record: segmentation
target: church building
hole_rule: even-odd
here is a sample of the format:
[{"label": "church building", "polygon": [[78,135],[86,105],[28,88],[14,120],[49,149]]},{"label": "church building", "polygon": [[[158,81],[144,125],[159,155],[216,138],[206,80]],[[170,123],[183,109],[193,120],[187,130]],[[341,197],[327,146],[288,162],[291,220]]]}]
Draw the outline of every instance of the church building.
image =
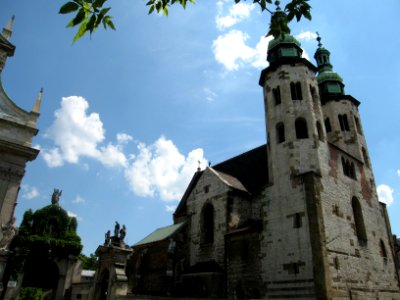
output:
[{"label": "church building", "polygon": [[[263,90],[266,120],[267,144],[195,173],[174,214],[174,224],[157,230],[134,245],[127,267],[128,285],[133,294],[206,298],[320,299],[400,299],[398,263],[385,204],[379,202],[367,145],[358,108],[361,102],[344,92],[344,81],[333,69],[329,53],[318,36],[318,47],[315,53],[316,66],[303,57],[300,43],[288,31],[269,42],[267,57],[270,65],[261,72],[259,84]],[[278,8],[272,17],[286,20],[286,14]]]}]

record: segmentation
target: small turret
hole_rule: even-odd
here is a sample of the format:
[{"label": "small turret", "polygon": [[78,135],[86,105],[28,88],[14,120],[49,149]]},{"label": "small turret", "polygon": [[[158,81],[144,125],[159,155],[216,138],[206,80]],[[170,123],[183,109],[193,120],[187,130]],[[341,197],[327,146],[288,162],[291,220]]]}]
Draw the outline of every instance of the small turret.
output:
[{"label": "small turret", "polygon": [[12,33],[12,27],[15,17],[13,16],[9,22],[0,35],[0,73],[4,68],[7,57],[10,57],[14,55],[15,47],[13,44],[9,42],[9,38],[11,37]]},{"label": "small turret", "polygon": [[333,71],[333,68],[330,62],[330,53],[327,49],[323,47],[321,42],[321,38],[317,32],[318,48],[314,56],[316,60],[318,67],[318,74],[317,78],[321,97],[327,96],[340,95],[344,95],[344,87],[343,80],[337,73]]},{"label": "small turret", "polygon": [[15,16],[12,16],[11,20],[9,22],[6,27],[7,28],[3,28],[2,35],[8,40],[9,40],[12,34],[12,28],[15,18]]}]

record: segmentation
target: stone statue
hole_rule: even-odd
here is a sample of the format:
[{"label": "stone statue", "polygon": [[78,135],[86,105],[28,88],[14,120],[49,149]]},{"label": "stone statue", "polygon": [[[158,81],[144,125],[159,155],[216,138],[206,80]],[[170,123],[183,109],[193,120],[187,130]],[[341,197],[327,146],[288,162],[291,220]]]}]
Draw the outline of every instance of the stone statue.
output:
[{"label": "stone statue", "polygon": [[55,188],[52,195],[51,203],[54,205],[58,205],[59,203],[62,192],[63,191]]},{"label": "stone statue", "polygon": [[105,240],[104,245],[106,246],[110,245],[111,237],[111,235],[110,230],[108,230],[105,235]]},{"label": "stone statue", "polygon": [[1,226],[2,238],[0,242],[0,250],[8,250],[8,246],[9,247],[12,240],[15,236],[17,233],[17,229],[14,225],[12,221],[10,221],[5,225],[3,225]]},{"label": "stone statue", "polygon": [[127,226],[123,225],[121,230],[120,231],[120,243],[123,244],[124,244],[124,239],[126,235],[126,227]]},{"label": "stone statue", "polygon": [[118,235],[120,228],[120,224],[118,222],[114,222],[117,224],[115,224],[114,233],[114,237],[117,238],[118,236]]}]

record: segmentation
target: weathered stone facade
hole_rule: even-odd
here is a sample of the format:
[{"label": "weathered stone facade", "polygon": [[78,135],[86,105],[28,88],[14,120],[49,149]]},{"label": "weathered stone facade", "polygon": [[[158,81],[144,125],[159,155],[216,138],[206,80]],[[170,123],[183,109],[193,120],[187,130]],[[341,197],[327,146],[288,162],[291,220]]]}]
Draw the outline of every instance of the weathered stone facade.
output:
[{"label": "weathered stone facade", "polygon": [[[36,124],[39,114],[40,105],[42,97],[42,93],[40,93],[31,112],[27,112],[16,105],[9,97],[6,93],[3,87],[1,77],[7,58],[13,56],[16,47],[9,41],[12,31],[13,17],[6,27],[0,34],[0,281],[2,284],[0,291],[7,285],[9,275],[6,268],[10,253],[9,248],[13,239],[16,234],[16,229],[14,225],[14,211],[16,204],[21,182],[25,172],[26,163],[33,160],[37,157],[39,150],[32,147],[32,140],[38,131]],[[4,290],[0,297],[4,297]]]},{"label": "weathered stone facade", "polygon": [[[395,246],[385,205],[379,202],[358,108],[360,102],[351,96],[344,94],[344,82],[332,69],[329,52],[320,43],[315,55],[317,67],[301,56],[300,43],[287,34],[270,41],[268,52],[269,67],[262,71],[259,84],[263,87],[266,119],[267,144],[204,170],[195,174],[174,214],[174,224],[185,222],[186,240],[183,246],[188,252],[180,258],[185,261],[180,270],[186,290],[185,296],[204,297],[291,299],[400,299],[399,278]],[[139,248],[133,247],[135,253],[151,246],[144,243]],[[183,289],[171,292],[179,296]]]},{"label": "weathered stone facade", "polygon": [[13,222],[13,215],[22,178],[25,172],[25,166],[27,162],[33,160],[37,157],[39,150],[32,148],[32,139],[37,133],[36,122],[39,115],[39,111],[42,94],[40,93],[33,110],[30,113],[18,107],[8,96],[5,92],[1,82],[1,73],[5,64],[7,57],[14,55],[15,46],[10,43],[8,39],[11,34],[11,30],[12,20],[0,35],[0,55],[1,59],[0,68],[0,163],[0,212],[1,226],[5,225],[9,222]]}]

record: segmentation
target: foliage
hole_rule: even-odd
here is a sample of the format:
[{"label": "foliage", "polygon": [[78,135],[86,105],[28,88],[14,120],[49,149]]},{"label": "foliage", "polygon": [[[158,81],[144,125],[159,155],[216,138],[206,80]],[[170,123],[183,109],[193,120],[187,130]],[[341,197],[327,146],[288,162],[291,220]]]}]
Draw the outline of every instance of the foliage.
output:
[{"label": "foliage", "polygon": [[20,289],[19,298],[21,300],[40,300],[42,295],[42,290],[39,288],[27,287],[25,287]]},{"label": "foliage", "polygon": [[30,259],[42,259],[46,260],[50,259],[67,257],[70,255],[78,256],[82,249],[81,240],[76,231],[77,224],[76,219],[68,216],[66,211],[58,205],[49,205],[34,212],[31,210],[26,211],[17,236],[12,242],[10,248],[13,253],[8,264],[12,273],[9,275],[15,278],[23,271],[25,262]]},{"label": "foliage", "polygon": [[82,262],[82,265],[83,269],[88,270],[96,270],[98,265],[97,255],[93,254],[93,253],[88,256],[87,256],[83,254],[80,255],[79,258]]},{"label": "foliage", "polygon": [[[76,13],[75,17],[68,23],[67,27],[73,27],[80,24],[78,31],[73,39],[73,43],[82,37],[88,32],[91,34],[98,28],[100,24],[103,24],[104,29],[110,28],[115,30],[115,26],[111,20],[113,18],[108,13],[111,7],[103,7],[108,0],[74,0],[66,3],[61,7],[59,13],[61,14]],[[271,21],[269,35],[276,37],[284,34],[288,23],[295,17],[298,22],[302,17],[311,20],[311,15],[310,13],[311,7],[307,2],[310,0],[291,0],[285,7],[285,13],[287,13],[287,20],[277,18]],[[146,5],[149,7],[149,14],[154,12],[161,13],[168,16],[169,7],[175,4],[179,4],[185,9],[188,3],[194,4],[196,0],[149,0]],[[262,11],[267,11],[273,13],[268,7],[272,4],[273,0],[248,0],[259,6]],[[236,4],[247,0],[233,0]],[[282,22],[286,22],[286,25]]]},{"label": "foliage", "polygon": [[59,14],[66,14],[70,13],[77,12],[74,18],[68,23],[67,27],[72,27],[76,26],[80,24],[77,33],[73,39],[73,43],[79,39],[87,32],[91,34],[102,24],[105,30],[108,27],[114,30],[116,29],[112,21],[112,16],[107,14],[112,7],[103,7],[104,3],[108,0],[74,0],[64,4],[60,9]]}]

